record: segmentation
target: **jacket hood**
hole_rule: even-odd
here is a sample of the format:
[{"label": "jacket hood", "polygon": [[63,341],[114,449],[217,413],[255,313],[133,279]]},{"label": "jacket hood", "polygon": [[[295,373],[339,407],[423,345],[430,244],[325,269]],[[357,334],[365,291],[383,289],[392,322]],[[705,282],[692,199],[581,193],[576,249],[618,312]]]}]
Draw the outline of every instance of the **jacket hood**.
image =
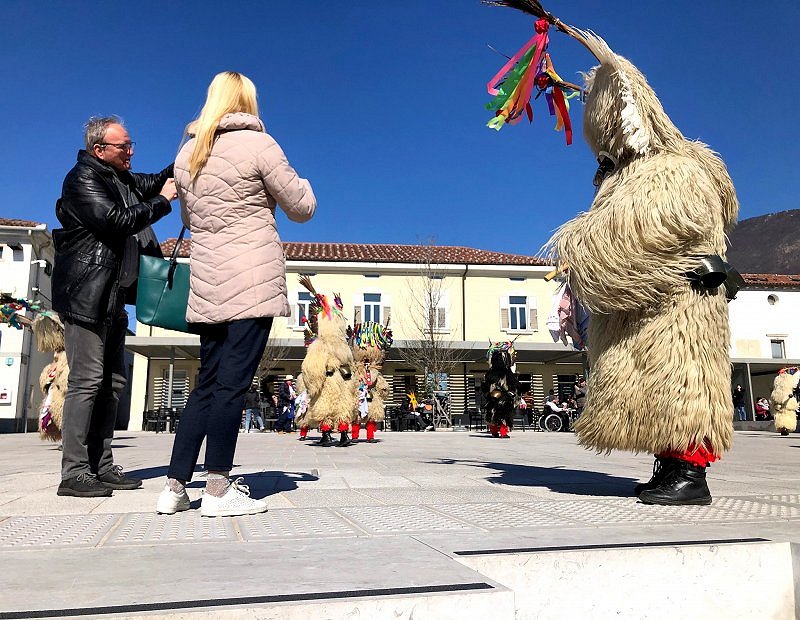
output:
[{"label": "jacket hood", "polygon": [[[242,112],[225,114],[220,120],[217,131],[251,130],[265,132],[265,127],[261,119],[256,116]],[[187,125],[186,132],[192,139],[196,134],[197,119]]]}]

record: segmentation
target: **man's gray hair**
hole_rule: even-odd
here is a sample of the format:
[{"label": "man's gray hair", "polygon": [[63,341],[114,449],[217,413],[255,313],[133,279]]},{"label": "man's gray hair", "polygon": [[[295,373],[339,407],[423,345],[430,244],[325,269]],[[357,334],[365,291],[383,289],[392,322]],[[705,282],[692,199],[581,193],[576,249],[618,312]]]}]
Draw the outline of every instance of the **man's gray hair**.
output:
[{"label": "man's gray hair", "polygon": [[110,124],[115,124],[124,125],[123,119],[116,115],[102,117],[94,116],[88,119],[84,126],[85,130],[85,143],[86,149],[90,154],[93,150],[94,145],[103,143],[106,131]]}]

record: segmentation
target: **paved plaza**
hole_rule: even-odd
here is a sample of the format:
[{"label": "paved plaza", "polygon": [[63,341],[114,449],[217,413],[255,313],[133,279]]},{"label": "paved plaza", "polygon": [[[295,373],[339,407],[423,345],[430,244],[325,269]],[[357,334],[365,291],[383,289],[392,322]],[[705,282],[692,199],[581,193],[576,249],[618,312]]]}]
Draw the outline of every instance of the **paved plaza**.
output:
[{"label": "paved plaza", "polygon": [[[753,431],[737,431],[733,451],[708,470],[714,503],[707,507],[662,507],[642,505],[630,494],[635,482],[649,478],[653,457],[620,453],[600,457],[579,447],[572,433],[515,432],[507,442],[478,432],[379,433],[380,443],[322,448],[291,435],[240,434],[233,476],[244,476],[254,497],[265,497],[270,511],[261,515],[233,518],[201,519],[198,508],[203,479],[200,471],[189,487],[193,510],[171,516],[155,515],[153,506],[163,486],[173,435],[122,431],[114,442],[116,461],[145,483],[140,491],[117,491],[108,499],[56,497],[61,452],[32,434],[0,436],[0,618],[74,617],[267,618],[585,618],[589,594],[617,617],[674,618],[674,609],[641,604],[601,583],[604,573],[628,569],[637,590],[665,580],[668,586],[705,579],[702,562],[715,557],[739,574],[714,574],[720,597],[731,602],[743,588],[775,605],[766,617],[793,617],[794,599],[775,602],[775,583],[781,570],[791,582],[799,564],[795,546],[771,544],[800,541],[800,436]],[[661,575],[677,555],[682,570]],[[682,590],[672,587],[679,605]],[[617,580],[622,593],[627,579]]]}]

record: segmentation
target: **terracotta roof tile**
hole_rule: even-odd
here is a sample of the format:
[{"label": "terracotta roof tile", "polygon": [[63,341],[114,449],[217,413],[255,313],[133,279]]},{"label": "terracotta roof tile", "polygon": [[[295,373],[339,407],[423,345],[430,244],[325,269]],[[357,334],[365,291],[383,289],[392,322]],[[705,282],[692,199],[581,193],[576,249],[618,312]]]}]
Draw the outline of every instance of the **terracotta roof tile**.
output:
[{"label": "terracotta roof tile", "polygon": [[8,218],[4,218],[0,217],[0,226],[14,226],[30,228],[38,227],[44,225],[38,222],[27,220]]},{"label": "terracotta roof tile", "polygon": [[[288,260],[299,261],[367,262],[412,263],[420,262],[423,252],[431,252],[431,262],[442,264],[518,265],[531,266],[548,265],[545,261],[532,256],[503,253],[460,246],[426,246],[394,244],[317,243],[311,242],[285,242],[284,246]],[[745,288],[800,288],[800,275],[760,274],[742,274],[745,281]],[[160,245],[165,256],[170,255],[175,246],[176,238],[169,238]],[[178,256],[187,257],[189,253],[191,240],[183,239]]]},{"label": "terracotta roof tile", "polygon": [[[427,246],[392,244],[320,243],[306,242],[285,242],[284,247],[288,259],[294,261],[368,262],[417,263],[424,259],[424,254],[429,252],[431,262],[441,264],[521,265],[528,266],[547,265],[544,261],[532,256],[504,253],[459,246]],[[172,238],[162,243],[162,250],[166,256],[174,250],[176,239]],[[183,257],[188,256],[190,247],[190,240],[183,240],[178,254]]]},{"label": "terracotta roof tile", "polygon": [[800,288],[800,275],[766,274],[741,274],[745,281],[745,288]]}]

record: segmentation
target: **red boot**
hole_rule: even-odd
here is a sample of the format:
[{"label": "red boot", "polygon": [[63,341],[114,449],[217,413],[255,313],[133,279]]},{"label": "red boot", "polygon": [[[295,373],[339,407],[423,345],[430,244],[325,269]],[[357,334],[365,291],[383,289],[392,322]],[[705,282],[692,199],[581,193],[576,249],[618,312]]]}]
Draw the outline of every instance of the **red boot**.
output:
[{"label": "red boot", "polygon": [[487,426],[488,430],[493,437],[499,437],[499,430],[497,425],[493,424],[488,424]]},{"label": "red boot", "polygon": [[366,428],[367,440],[368,443],[376,443],[379,441],[375,437],[375,433],[377,426],[376,422],[372,420],[368,420],[366,424]]},{"label": "red boot", "polygon": [[353,422],[351,428],[352,429],[351,436],[353,441],[357,441],[359,439],[360,429],[360,422]]},{"label": "red boot", "polygon": [[500,438],[504,438],[506,439],[510,438],[509,433],[509,429],[507,425],[506,424],[502,424],[500,425],[499,434]]}]

